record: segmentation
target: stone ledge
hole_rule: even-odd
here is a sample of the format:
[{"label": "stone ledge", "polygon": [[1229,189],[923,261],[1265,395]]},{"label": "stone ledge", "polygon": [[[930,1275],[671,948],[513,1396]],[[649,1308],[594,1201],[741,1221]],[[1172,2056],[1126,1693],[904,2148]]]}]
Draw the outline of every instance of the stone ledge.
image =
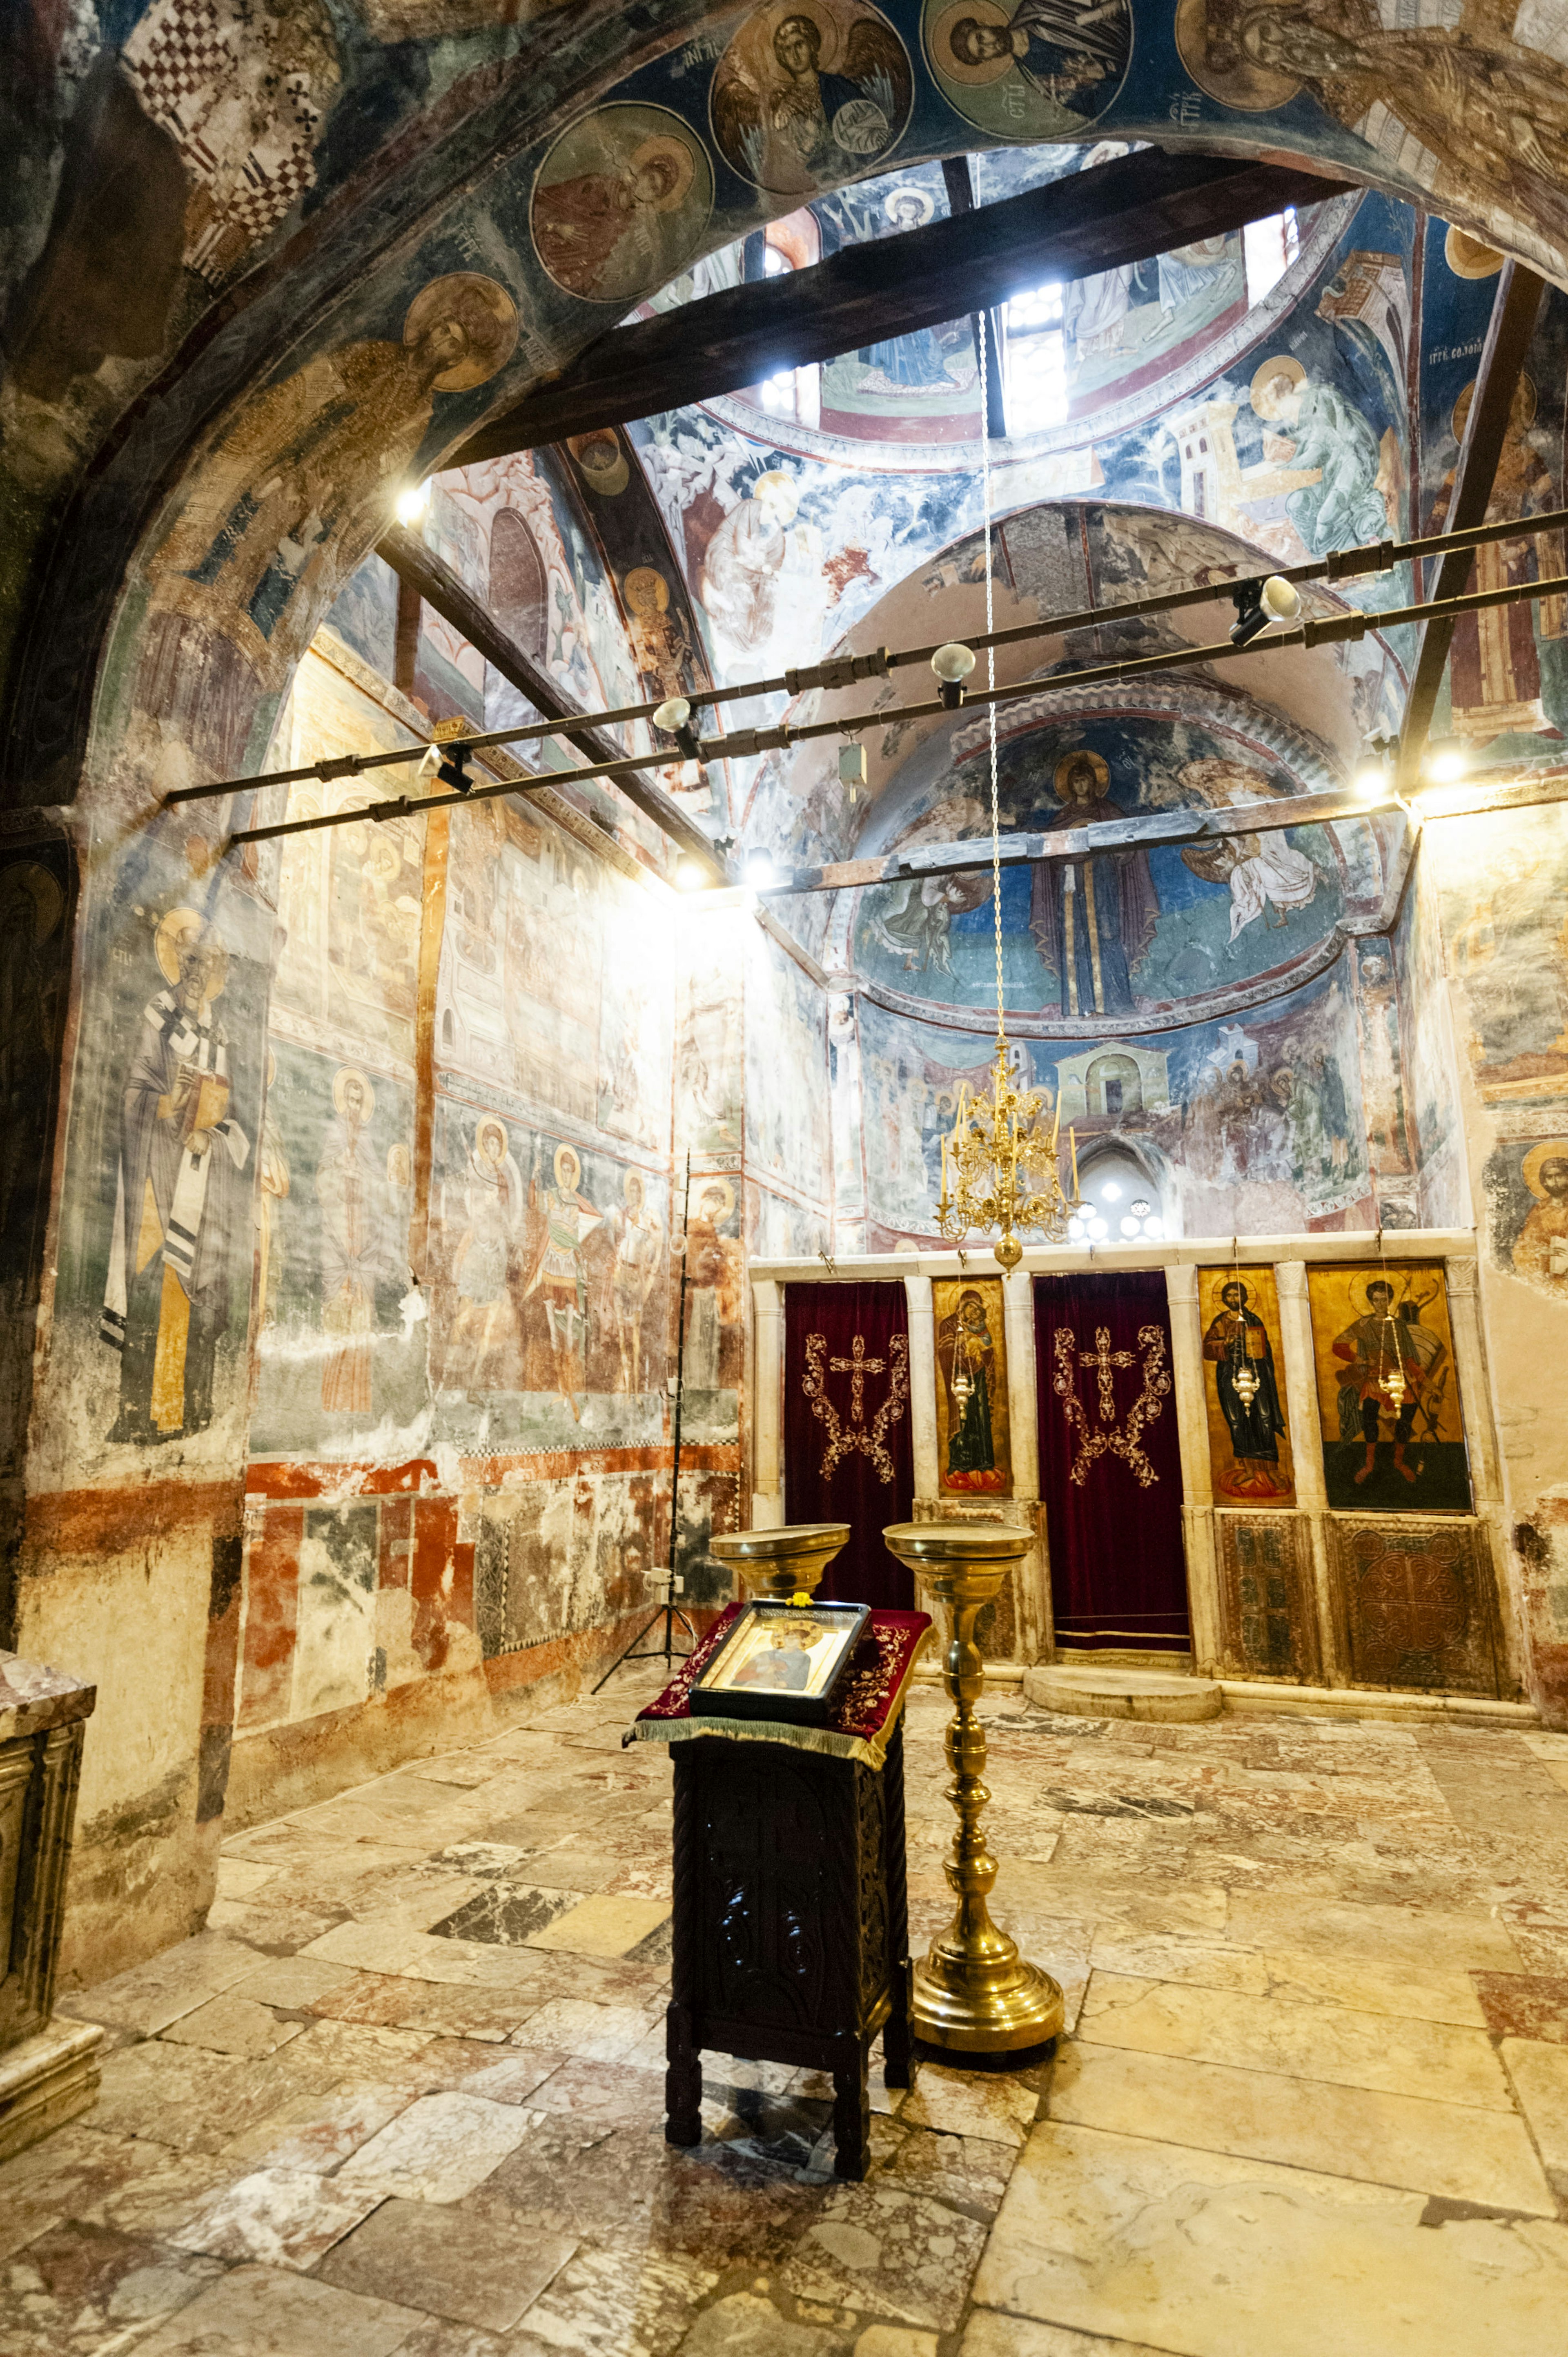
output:
[{"label": "stone ledge", "polygon": [[101,2076],[99,2055],[104,2033],[99,2025],[56,2018],[39,2032],[0,2053],[0,2163],[16,2154],[91,2107],[97,2100]]},{"label": "stone ledge", "polygon": [[1026,1671],[1023,1680],[1024,1695],[1039,1707],[1069,1715],[1173,1723],[1199,1721],[1219,1716],[1226,1705],[1219,1682],[1171,1672],[1044,1664]]}]

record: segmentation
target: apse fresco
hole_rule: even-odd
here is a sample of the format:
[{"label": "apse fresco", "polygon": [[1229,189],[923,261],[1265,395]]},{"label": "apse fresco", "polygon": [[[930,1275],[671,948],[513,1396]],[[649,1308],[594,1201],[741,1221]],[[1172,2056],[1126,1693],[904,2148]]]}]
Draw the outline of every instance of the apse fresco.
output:
[{"label": "apse fresco", "polygon": [[[1347,905],[1346,877],[1337,840],[1317,826],[1176,847],[1165,845],[1005,871],[1002,899],[1005,993],[1010,1007],[1084,1017],[1156,1012],[1288,970],[1335,931]],[[1140,811],[1268,801],[1301,789],[1279,760],[1188,719],[1143,720],[1135,729],[1111,716],[1007,740],[1002,750],[1003,826],[1033,833],[1118,821]],[[993,1001],[995,988],[990,876],[983,873],[875,888],[863,896],[855,937],[857,960],[870,978],[907,996],[972,1007]],[[976,791],[983,785],[983,747],[972,756]],[[961,766],[948,788],[968,781]]]},{"label": "apse fresco", "polygon": [[[1376,1226],[1376,1189],[1369,1167],[1356,1009],[1341,969],[1316,983],[1231,1018],[1122,1041],[1112,1035],[1083,1041],[1015,1040],[1026,1085],[1043,1094],[1049,1120],[1060,1092],[1063,1127],[1076,1127],[1080,1155],[1090,1142],[1112,1136],[1140,1158],[1174,1231],[1196,1236]],[[908,1018],[863,1002],[859,1024],[869,1219],[889,1245],[901,1234],[931,1235],[940,1178],[940,1136],[950,1125],[958,1084],[983,1085],[989,1043],[983,1037]]]}]

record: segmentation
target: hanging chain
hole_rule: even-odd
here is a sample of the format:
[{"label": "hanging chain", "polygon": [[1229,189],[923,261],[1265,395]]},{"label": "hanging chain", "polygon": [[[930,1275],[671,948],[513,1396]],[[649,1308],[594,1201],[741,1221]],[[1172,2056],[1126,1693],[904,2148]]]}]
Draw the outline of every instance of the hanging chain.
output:
[{"label": "hanging chain", "polygon": [[[988,400],[988,315],[983,309],[977,315],[981,409],[984,576],[986,630],[989,639],[994,629],[992,533],[992,491]],[[997,719],[994,695],[988,705],[988,717],[994,950],[999,1049],[1004,1039],[1003,944],[1001,893]],[[987,646],[988,687],[994,692],[996,662],[994,644]]]}]

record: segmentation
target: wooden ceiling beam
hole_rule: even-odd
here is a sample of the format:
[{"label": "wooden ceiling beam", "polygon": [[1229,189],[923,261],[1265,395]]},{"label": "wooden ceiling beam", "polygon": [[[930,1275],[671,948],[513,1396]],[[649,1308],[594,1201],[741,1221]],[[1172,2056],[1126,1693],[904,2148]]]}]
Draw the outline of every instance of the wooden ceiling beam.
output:
[{"label": "wooden ceiling beam", "polygon": [[[395,524],[383,535],[377,551],[398,576],[456,630],[546,718],[564,723],[559,734],[589,761],[623,762],[627,754],[607,733],[590,725],[570,725],[581,717],[581,709],[505,631],[435,552],[408,528]],[[670,795],[651,771],[618,774],[613,784],[681,849],[701,861],[717,882],[733,882],[721,851]]]},{"label": "wooden ceiling beam", "polygon": [[[1532,336],[1543,290],[1543,281],[1521,264],[1510,260],[1503,266],[1478,366],[1455,473],[1446,527],[1452,533],[1484,524],[1504,445],[1514,395]],[[1436,617],[1423,625],[1418,653],[1402,726],[1397,767],[1401,791],[1409,793],[1416,785],[1446,663],[1456,618]],[[1438,561],[1435,583],[1427,594],[1433,600],[1456,597],[1466,591],[1476,552],[1468,548],[1451,552]]]},{"label": "wooden ceiling beam", "polygon": [[[979,311],[971,314],[971,327],[978,371],[983,364],[989,438],[1005,439],[1007,428],[1001,361],[1000,310],[988,313],[985,350],[983,363]],[[949,201],[950,216],[956,217],[976,210],[971,163],[967,155],[944,159],[941,167]]]},{"label": "wooden ceiling beam", "polygon": [[997,307],[1048,278],[1070,281],[1152,258],[1187,242],[1342,193],[1349,184],[1291,167],[1148,148],[1006,199],[890,237],[857,243],[809,268],[732,287],[608,333],[585,349],[566,371],[478,430],[445,463],[458,468],[664,412],[755,384],[776,373]]}]

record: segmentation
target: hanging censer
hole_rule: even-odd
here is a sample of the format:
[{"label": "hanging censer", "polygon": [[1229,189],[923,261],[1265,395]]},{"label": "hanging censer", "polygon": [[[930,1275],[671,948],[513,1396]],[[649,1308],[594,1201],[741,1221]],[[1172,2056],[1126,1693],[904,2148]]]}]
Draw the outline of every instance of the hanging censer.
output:
[{"label": "hanging censer", "polygon": [[1233,1237],[1234,1284],[1243,1299],[1235,1311],[1236,1325],[1232,1351],[1232,1387],[1244,1405],[1250,1407],[1260,1388],[1260,1378],[1251,1361],[1248,1349],[1248,1333],[1244,1303],[1244,1288],[1241,1285],[1239,1263],[1239,1240]]},{"label": "hanging censer", "polygon": [[[1392,1294],[1390,1286],[1380,1340],[1379,1387],[1397,1412],[1402,1407],[1409,1387],[1404,1372],[1397,1329],[1392,1313]],[[1382,1276],[1387,1286],[1386,1257],[1382,1252],[1382,1232],[1380,1226],[1377,1237]],[[1393,1362],[1389,1365],[1388,1350],[1391,1336],[1393,1343]]]}]

